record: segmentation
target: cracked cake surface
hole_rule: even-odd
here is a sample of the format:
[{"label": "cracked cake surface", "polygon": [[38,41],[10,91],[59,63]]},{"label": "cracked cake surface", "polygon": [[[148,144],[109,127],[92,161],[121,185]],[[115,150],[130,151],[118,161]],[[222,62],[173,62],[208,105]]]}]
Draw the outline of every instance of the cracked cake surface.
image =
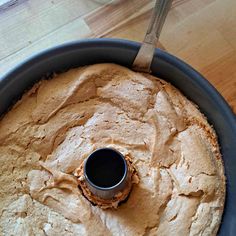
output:
[{"label": "cracked cake surface", "polygon": [[[195,105],[170,84],[151,75],[138,73],[114,64],[97,64],[74,69],[55,76],[51,79],[40,81],[31,90],[24,94],[22,98],[0,121],[0,235],[146,235],[216,235],[220,223],[224,205],[225,193],[225,180],[224,171],[216,135],[213,129]],[[134,185],[128,199],[116,209],[103,209],[90,203],[82,194],[79,188],[75,172],[89,154],[96,149],[103,147],[111,147],[131,157],[139,178],[139,183]]]}]

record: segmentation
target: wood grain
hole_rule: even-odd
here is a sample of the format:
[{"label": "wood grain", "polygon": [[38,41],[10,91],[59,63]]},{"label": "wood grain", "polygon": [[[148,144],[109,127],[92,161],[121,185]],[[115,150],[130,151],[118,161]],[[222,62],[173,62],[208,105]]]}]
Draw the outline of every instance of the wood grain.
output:
[{"label": "wood grain", "polygon": [[[154,5],[154,0],[65,0],[22,0],[21,3],[0,12],[0,74],[4,74],[15,65],[33,54],[46,48],[82,38],[101,37],[108,37],[123,38],[138,41],[142,41],[147,27],[152,9]],[[192,66],[205,76],[218,90],[223,95],[236,113],[236,0],[174,0],[172,8],[169,14],[160,39],[158,46],[181,58]]]},{"label": "wood grain", "polygon": [[0,17],[0,25],[1,23],[0,32],[1,38],[0,45],[1,43],[0,52],[0,60],[28,46],[33,42],[48,35],[66,25],[69,24],[76,19],[97,8],[101,5],[90,1],[78,0],[71,0],[67,1],[61,0],[46,1],[40,0],[29,0],[7,11],[1,12]]},{"label": "wood grain", "polygon": [[120,25],[124,24],[134,17],[139,15],[153,7],[155,1],[153,0],[121,0],[114,4],[111,3],[99,9],[94,11],[93,13],[88,15],[85,19],[86,22],[92,31],[98,36],[102,36],[107,32],[109,32],[116,28]]},{"label": "wood grain", "polygon": [[[191,65],[206,77],[218,90],[226,99],[229,103],[234,111],[236,113],[236,79],[235,74],[236,70],[235,57],[236,53],[235,49],[236,45],[236,1],[232,0],[215,0],[206,5],[188,16],[181,22],[176,24],[171,28],[165,27],[161,36],[161,41],[164,47],[169,51],[184,60]],[[231,71],[231,73],[227,73],[227,71]]]}]

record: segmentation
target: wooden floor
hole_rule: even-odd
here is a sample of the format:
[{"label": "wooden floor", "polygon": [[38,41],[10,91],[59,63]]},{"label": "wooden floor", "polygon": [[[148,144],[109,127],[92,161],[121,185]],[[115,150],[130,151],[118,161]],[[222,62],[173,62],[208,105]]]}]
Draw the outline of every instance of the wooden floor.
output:
[{"label": "wooden floor", "polygon": [[[83,38],[104,37],[112,37],[129,39],[141,42],[145,33],[152,8],[154,4],[154,0],[41,0],[14,0],[12,6],[0,8],[0,75],[5,73],[16,64],[31,55],[49,47],[74,40]],[[187,62],[204,75],[221,93],[229,103],[236,113],[236,0],[175,0],[162,33],[159,46]]]}]

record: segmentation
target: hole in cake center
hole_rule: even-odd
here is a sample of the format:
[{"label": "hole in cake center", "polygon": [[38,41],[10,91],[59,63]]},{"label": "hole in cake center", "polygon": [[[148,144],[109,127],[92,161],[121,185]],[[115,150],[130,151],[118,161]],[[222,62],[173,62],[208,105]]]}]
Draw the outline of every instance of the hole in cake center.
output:
[{"label": "hole in cake center", "polygon": [[117,152],[115,150],[109,149],[100,149],[91,154],[88,159],[86,163],[85,169],[87,177],[90,182],[98,187],[107,188],[113,187],[114,186],[118,184],[122,179],[126,173],[126,167],[124,158]]}]

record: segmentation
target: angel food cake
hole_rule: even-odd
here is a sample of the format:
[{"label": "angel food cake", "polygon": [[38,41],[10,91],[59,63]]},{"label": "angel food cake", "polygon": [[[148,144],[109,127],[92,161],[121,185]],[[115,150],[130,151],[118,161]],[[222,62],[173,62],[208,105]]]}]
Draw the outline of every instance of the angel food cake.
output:
[{"label": "angel food cake", "polygon": [[[55,76],[49,80],[44,80],[35,85],[0,121],[0,235],[108,235],[158,235],[162,236],[175,235],[216,235],[221,221],[225,196],[225,180],[223,166],[215,132],[195,105],[191,102],[169,83],[148,74],[137,73],[123,67],[112,64],[98,64],[70,70]],[[138,181],[132,185],[132,189],[126,201],[112,208],[105,209],[89,201],[78,186],[78,179],[75,172],[92,152],[101,147],[113,148],[129,158],[138,176]]]}]

